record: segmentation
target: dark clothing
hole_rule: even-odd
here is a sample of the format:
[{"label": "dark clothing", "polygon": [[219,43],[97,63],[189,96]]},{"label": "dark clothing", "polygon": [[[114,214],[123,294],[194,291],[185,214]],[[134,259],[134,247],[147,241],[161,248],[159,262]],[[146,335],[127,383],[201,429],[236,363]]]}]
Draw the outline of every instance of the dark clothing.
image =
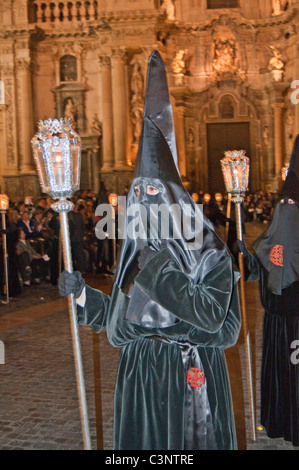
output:
[{"label": "dark clothing", "polygon": [[72,211],[68,213],[71,246],[72,254],[74,265],[74,269],[82,272],[86,272],[88,263],[86,258],[84,236],[85,238],[85,225],[83,217],[81,213]]},{"label": "dark clothing", "polygon": [[250,273],[248,279],[250,281],[260,280],[260,288],[261,302],[265,310],[263,329],[263,343],[261,377],[261,422],[270,438],[277,438],[282,437],[286,440],[292,442],[294,446],[299,446],[299,364],[291,362],[292,346],[293,342],[299,340],[299,309],[298,305],[299,291],[299,280],[281,291],[281,295],[273,294],[268,287],[268,278],[269,274],[258,258],[247,251],[243,258]]},{"label": "dark clothing", "polygon": [[[240,324],[238,296],[233,277],[232,261],[228,258],[206,276],[201,284],[194,286],[189,277],[184,274],[173,259],[167,248],[153,257],[135,279],[136,284],[153,300],[176,316],[178,322],[169,328],[148,328],[136,325],[126,320],[125,316],[130,299],[115,284],[111,297],[89,287],[86,288],[87,300],[84,308],[78,307],[79,324],[89,324],[97,333],[104,327],[111,345],[122,347],[115,396],[114,449],[120,449],[236,449],[236,439],[229,383],[224,353],[224,349],[234,345],[239,335]],[[206,380],[208,397],[201,401],[201,408],[195,406],[196,394],[200,393],[200,388],[193,388],[186,383],[188,370],[193,367],[192,360],[197,354]],[[201,427],[194,427],[195,412],[200,414]],[[190,438],[189,430],[197,429]],[[202,434],[198,440],[197,431]]]}]

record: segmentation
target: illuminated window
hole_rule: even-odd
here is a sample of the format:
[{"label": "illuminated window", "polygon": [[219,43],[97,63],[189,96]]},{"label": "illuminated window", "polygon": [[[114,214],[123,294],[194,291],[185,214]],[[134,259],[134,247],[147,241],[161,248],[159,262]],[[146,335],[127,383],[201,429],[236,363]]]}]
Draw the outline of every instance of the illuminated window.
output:
[{"label": "illuminated window", "polygon": [[239,0],[207,0],[207,9],[212,9],[231,8],[238,8],[239,6]]}]

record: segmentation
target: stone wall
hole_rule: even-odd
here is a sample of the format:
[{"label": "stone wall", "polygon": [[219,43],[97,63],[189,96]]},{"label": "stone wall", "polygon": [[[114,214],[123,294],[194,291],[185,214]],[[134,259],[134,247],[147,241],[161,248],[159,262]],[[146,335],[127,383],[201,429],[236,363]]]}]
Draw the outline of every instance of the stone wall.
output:
[{"label": "stone wall", "polygon": [[30,144],[38,120],[50,117],[71,117],[82,139],[82,183],[98,191],[100,179],[104,180],[109,190],[121,194],[130,182],[136,156],[142,119],[148,57],[154,49],[158,49],[165,60],[173,106],[180,168],[183,179],[192,191],[209,191],[211,184],[211,164],[217,164],[217,156],[211,154],[211,143],[208,136],[212,124],[223,124],[229,134],[236,128],[232,124],[245,123],[249,130],[248,154],[251,164],[250,184],[252,190],[271,188],[277,189],[281,182],[281,167],[289,160],[293,142],[299,128],[299,115],[296,90],[299,86],[299,63],[298,36],[299,2],[278,0],[239,0],[235,8],[207,8],[220,3],[203,0],[119,0],[115,1],[9,0],[0,5],[0,79],[4,89],[4,100],[0,100],[0,136],[2,144],[0,163],[0,187],[14,199],[37,194],[39,190]]}]

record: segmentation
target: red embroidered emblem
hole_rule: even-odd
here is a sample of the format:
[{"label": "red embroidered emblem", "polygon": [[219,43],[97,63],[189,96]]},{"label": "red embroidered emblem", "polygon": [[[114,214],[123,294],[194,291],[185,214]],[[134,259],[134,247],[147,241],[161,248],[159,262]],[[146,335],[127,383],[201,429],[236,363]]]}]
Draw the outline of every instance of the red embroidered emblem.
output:
[{"label": "red embroidered emblem", "polygon": [[272,247],[270,254],[270,260],[274,265],[283,267],[283,253],[284,247],[281,245],[276,245]]},{"label": "red embroidered emblem", "polygon": [[192,368],[188,371],[187,378],[187,383],[189,383],[191,387],[195,387],[200,388],[205,382],[205,375],[203,371],[200,369]]}]

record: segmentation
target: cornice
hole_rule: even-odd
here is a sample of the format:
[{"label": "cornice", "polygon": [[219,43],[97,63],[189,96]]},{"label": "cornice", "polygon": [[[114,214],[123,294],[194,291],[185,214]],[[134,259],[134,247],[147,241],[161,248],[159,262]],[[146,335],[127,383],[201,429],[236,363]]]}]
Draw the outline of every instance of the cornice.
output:
[{"label": "cornice", "polygon": [[191,33],[202,32],[212,30],[221,23],[222,19],[228,18],[230,24],[232,23],[244,29],[251,30],[258,30],[264,28],[287,24],[293,20],[298,13],[298,9],[292,6],[289,9],[280,15],[272,17],[259,19],[250,19],[243,17],[239,11],[233,11],[230,9],[222,9],[219,11],[214,11],[210,17],[201,22],[182,22],[165,20],[160,16],[159,21],[159,25],[164,27],[166,30],[186,33]]}]

